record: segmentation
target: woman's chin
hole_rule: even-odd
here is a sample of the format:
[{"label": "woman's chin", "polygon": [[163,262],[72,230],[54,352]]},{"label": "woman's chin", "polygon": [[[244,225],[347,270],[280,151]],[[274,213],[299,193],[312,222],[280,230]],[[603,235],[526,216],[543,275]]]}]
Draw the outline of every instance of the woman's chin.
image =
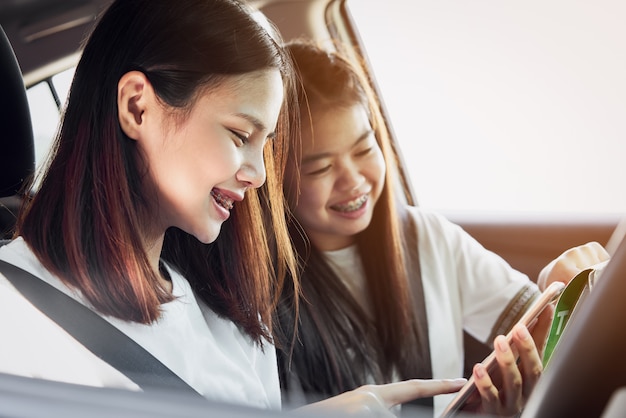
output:
[{"label": "woman's chin", "polygon": [[214,242],[218,237],[221,230],[221,224],[216,227],[207,228],[203,230],[193,232],[192,235],[199,241],[204,244],[210,244]]}]

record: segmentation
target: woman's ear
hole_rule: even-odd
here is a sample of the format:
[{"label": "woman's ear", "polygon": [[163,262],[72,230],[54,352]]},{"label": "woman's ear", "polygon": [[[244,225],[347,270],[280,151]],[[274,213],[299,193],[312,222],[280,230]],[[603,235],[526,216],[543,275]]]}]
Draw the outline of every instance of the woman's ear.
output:
[{"label": "woman's ear", "polygon": [[130,71],[122,76],[118,83],[117,95],[118,115],[120,126],[127,136],[133,139],[139,139],[142,131],[145,126],[145,113],[148,108],[149,102],[153,94],[152,87],[144,73],[137,71]]}]

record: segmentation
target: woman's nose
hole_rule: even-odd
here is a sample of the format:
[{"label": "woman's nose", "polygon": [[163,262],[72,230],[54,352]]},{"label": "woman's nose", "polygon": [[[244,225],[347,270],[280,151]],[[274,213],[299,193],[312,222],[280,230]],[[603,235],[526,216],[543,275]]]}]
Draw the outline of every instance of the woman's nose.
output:
[{"label": "woman's nose", "polygon": [[353,190],[359,187],[364,181],[364,177],[361,172],[358,166],[351,162],[341,163],[340,175],[338,181],[341,190]]},{"label": "woman's nose", "polygon": [[258,188],[262,186],[266,179],[266,171],[263,150],[261,147],[261,149],[252,151],[247,154],[244,162],[238,173],[237,177],[239,181],[246,183],[249,188]]}]

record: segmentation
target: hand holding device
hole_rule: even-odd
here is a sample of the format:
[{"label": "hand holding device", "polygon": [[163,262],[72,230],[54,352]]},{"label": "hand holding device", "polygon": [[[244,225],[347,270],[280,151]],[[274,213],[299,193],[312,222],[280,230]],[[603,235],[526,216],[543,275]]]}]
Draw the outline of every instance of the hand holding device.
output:
[{"label": "hand holding device", "polygon": [[[553,282],[533,303],[518,322],[526,327],[531,326],[544,309],[551,303],[555,301],[565,288],[565,284],[558,282]],[[452,417],[455,413],[468,407],[468,405],[473,404],[479,401],[480,396],[473,376],[471,376],[467,383],[457,394],[444,411],[441,417],[446,418]],[[498,366],[496,359],[496,353],[493,351],[481,362],[493,380],[494,372]],[[513,340],[513,330],[506,335],[506,339],[510,346]]]}]

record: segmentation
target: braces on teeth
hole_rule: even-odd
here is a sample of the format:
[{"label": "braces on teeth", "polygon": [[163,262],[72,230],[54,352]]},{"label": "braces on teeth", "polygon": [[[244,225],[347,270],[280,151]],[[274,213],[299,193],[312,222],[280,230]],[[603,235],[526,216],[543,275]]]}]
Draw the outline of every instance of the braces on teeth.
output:
[{"label": "braces on teeth", "polygon": [[353,211],[358,209],[367,201],[368,197],[367,195],[364,195],[359,198],[347,204],[343,205],[335,205],[334,208],[340,211],[344,212],[348,212]]},{"label": "braces on teeth", "polygon": [[233,203],[232,199],[230,199],[224,196],[219,193],[212,190],[210,194],[216,200],[218,204],[225,208],[229,210],[233,208]]}]

